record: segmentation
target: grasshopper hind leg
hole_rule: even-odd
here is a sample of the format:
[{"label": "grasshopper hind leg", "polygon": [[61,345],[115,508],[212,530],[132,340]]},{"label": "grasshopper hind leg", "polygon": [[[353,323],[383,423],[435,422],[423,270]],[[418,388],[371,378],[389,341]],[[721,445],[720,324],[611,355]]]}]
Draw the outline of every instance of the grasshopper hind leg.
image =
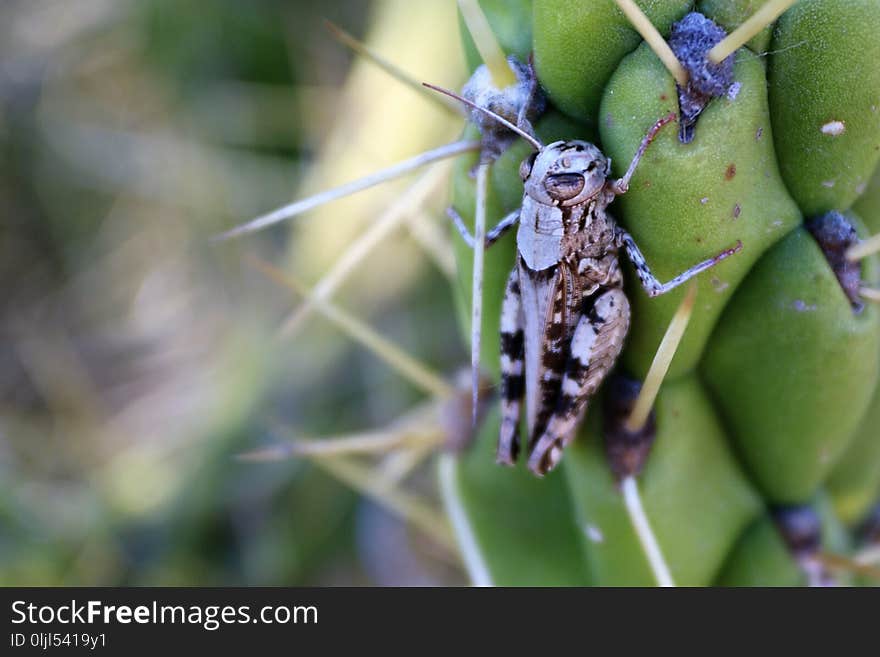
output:
[{"label": "grasshopper hind leg", "polygon": [[521,402],[524,390],[524,334],[521,299],[518,272],[515,267],[507,281],[501,316],[501,346],[500,353],[502,417],[496,459],[499,464],[512,465],[516,462],[520,448],[519,426]]},{"label": "grasshopper hind leg", "polygon": [[622,289],[613,288],[585,300],[584,312],[579,321],[572,336],[566,366],[556,407],[541,435],[536,441],[529,457],[529,467],[535,474],[544,475],[555,467],[562,455],[563,448],[572,440],[589,401],[613,366],[621,350],[629,327],[630,311],[628,299]]}]

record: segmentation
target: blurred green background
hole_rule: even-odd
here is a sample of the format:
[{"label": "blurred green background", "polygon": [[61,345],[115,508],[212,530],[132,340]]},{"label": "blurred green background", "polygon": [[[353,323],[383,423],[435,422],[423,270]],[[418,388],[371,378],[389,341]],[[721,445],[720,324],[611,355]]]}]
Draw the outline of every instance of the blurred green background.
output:
[{"label": "blurred green background", "polygon": [[[242,464],[235,455],[278,441],[274,426],[296,435],[317,436],[386,427],[425,396],[327,321],[311,316],[292,338],[278,339],[277,328],[299,299],[246,264],[250,257],[271,262],[313,285],[412,180],[384,185],[281,226],[231,242],[211,243],[210,236],[296,198],[341,183],[455,138],[462,121],[350,53],[324,30],[325,17],[346,28],[420,79],[457,87],[463,79],[454,2],[238,0],[4,0],[0,5],[0,477],[0,585],[452,584],[465,582],[455,555],[302,458]],[[444,184],[364,258],[334,299],[426,364],[450,376],[467,358],[456,328],[443,237]],[[438,507],[433,467],[428,459],[407,476],[405,486],[427,504]]]}]

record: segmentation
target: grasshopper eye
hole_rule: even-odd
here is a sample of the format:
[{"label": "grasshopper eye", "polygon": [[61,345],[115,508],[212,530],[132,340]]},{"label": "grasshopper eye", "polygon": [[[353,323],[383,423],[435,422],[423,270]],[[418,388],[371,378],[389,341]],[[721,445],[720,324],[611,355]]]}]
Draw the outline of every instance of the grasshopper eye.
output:
[{"label": "grasshopper eye", "polygon": [[537,152],[534,152],[527,157],[527,158],[523,160],[520,166],[519,174],[522,180],[524,181],[529,177],[538,154]]},{"label": "grasshopper eye", "polygon": [[546,191],[551,198],[559,201],[563,201],[571,199],[577,196],[584,189],[585,183],[585,179],[581,174],[571,173],[548,175],[544,183]]}]

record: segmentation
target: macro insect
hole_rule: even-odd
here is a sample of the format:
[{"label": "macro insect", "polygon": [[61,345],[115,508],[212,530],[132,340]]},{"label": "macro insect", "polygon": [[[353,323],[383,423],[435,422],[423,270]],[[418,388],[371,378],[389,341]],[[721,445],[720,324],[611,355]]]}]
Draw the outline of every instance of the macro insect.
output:
[{"label": "macro insect", "polygon": [[[520,174],[525,187],[521,207],[503,218],[485,235],[484,248],[488,248],[517,224],[517,260],[507,282],[501,317],[501,392],[502,416],[496,461],[513,466],[521,449],[519,430],[521,407],[524,398],[528,441],[528,468],[541,477],[559,463],[565,446],[572,441],[590,400],[612,368],[622,348],[630,324],[630,305],[623,286],[619,255],[622,248],[633,265],[642,286],[650,297],[662,295],[742,249],[741,243],[699,263],[663,284],[654,276],[634,240],[610,215],[607,207],[617,196],[625,193],[638,164],[660,129],[675,119],[674,113],[658,121],[646,134],[623,177],[615,179],[611,176],[611,161],[594,145],[581,140],[558,141],[545,146],[530,133],[491,111],[453,93],[428,85],[486,114],[526,140],[536,150],[521,163]],[[465,241],[474,249],[475,241],[460,216],[451,208],[448,213]]]}]

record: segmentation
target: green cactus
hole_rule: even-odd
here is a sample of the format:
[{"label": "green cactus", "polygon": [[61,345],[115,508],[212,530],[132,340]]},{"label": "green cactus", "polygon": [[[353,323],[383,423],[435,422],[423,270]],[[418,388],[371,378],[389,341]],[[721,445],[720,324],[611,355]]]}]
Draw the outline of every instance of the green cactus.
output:
[{"label": "green cactus", "polygon": [[[557,107],[562,111],[580,120],[595,122],[598,108],[606,84],[622,58],[639,44],[640,37],[613,2],[608,1],[573,3],[566,0],[533,0],[533,23],[535,63],[541,83]],[[642,5],[652,21],[663,32],[667,32],[674,21],[682,17],[690,7],[691,3],[683,0],[652,0]]]},{"label": "green cactus", "polygon": [[[880,18],[880,6],[875,0],[799,2],[779,20],[772,47],[777,52],[768,58],[768,88],[771,107],[776,119],[774,133],[781,171],[792,195],[806,215],[849,208],[863,192],[880,157],[877,135],[880,131],[880,67],[875,66],[880,56],[880,41],[875,37]],[[810,47],[798,47],[805,42]]]},{"label": "green cactus", "polygon": [[[676,584],[791,585],[808,581],[808,564],[822,549],[842,556],[854,548],[853,531],[880,497],[880,311],[844,285],[854,276],[869,288],[879,283],[876,258],[843,267],[818,240],[812,221],[833,210],[865,238],[880,230],[880,171],[870,180],[880,155],[879,3],[802,0],[735,53],[734,84],[727,95],[712,100],[697,121],[693,141],[682,144],[673,128],[660,133],[640,165],[628,193],[610,207],[616,218],[636,239],[658,277],[664,280],[741,239],[743,252],[699,278],[695,311],[656,402],[656,441],[638,478],[648,516]],[[500,418],[493,412],[483,424],[477,444],[454,468],[447,498],[465,519],[492,582],[499,584],[651,584],[654,580],[629,519],[603,447],[602,401],[597,398],[560,468],[542,480],[494,465],[492,446]],[[533,0],[530,24],[526,3],[485,2],[480,3],[506,52],[524,57],[523,39],[530,34],[538,78],[552,105],[536,130],[542,141],[582,138],[598,143],[620,176],[649,126],[678,107],[677,83],[611,0],[582,3]],[[643,379],[683,292],[649,300],[625,264],[633,322],[617,371]],[[498,377],[497,331],[505,279],[514,263],[515,239],[510,235],[486,253],[482,360],[488,374]],[[489,193],[488,224],[517,207],[523,191],[517,164],[530,150],[519,142],[494,163]],[[696,8],[727,30],[734,29],[765,2],[702,0]],[[816,517],[810,560],[799,553],[780,526],[790,509]],[[473,160],[459,162],[452,192],[454,206],[468,222],[474,219]],[[664,37],[694,3],[658,0],[639,4]],[[456,296],[463,311],[470,306],[471,251],[459,240]],[[477,64],[473,47],[465,37],[471,65]]]},{"label": "green cactus", "polygon": [[[738,536],[760,511],[761,503],[736,462],[705,392],[695,376],[686,376],[665,387],[656,404],[658,432],[650,457],[640,478],[647,512],[679,585],[710,585]],[[596,582],[606,585],[650,586],[653,580],[623,506],[622,498],[606,462],[597,411],[567,455],[564,471],[575,506],[577,526],[594,529],[583,533],[584,555]]]}]

